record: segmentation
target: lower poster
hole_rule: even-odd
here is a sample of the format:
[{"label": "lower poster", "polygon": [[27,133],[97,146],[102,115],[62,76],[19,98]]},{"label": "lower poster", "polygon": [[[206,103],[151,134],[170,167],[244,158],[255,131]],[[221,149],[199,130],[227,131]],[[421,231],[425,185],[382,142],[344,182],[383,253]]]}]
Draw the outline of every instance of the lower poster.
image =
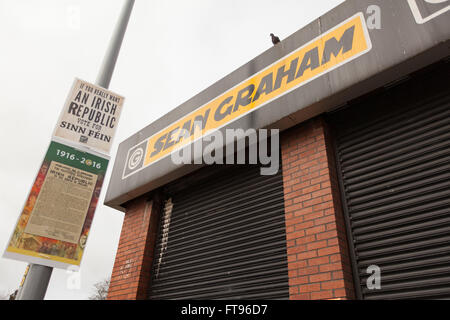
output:
[{"label": "lower poster", "polygon": [[108,164],[108,159],[75,149],[67,145],[52,141],[47,152],[6,249],[3,257],[59,268],[66,268],[71,265],[80,265],[83,254]]}]

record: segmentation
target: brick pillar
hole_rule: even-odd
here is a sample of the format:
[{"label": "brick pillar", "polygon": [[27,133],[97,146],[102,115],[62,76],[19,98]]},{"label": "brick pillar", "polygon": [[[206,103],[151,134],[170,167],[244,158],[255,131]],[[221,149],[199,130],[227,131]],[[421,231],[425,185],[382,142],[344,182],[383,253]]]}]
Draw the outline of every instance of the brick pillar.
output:
[{"label": "brick pillar", "polygon": [[345,224],[341,207],[334,157],[326,125],[322,118],[316,118],[290,129],[283,133],[281,137],[281,144],[285,207],[290,299],[354,299],[354,290],[346,234]]},{"label": "brick pillar", "polygon": [[110,286],[108,294],[108,300],[133,300],[146,299],[148,295],[154,249],[159,220],[161,205],[160,196],[154,195],[149,200],[148,196],[143,196],[132,201],[127,207],[124,219],[118,248],[112,273]]}]

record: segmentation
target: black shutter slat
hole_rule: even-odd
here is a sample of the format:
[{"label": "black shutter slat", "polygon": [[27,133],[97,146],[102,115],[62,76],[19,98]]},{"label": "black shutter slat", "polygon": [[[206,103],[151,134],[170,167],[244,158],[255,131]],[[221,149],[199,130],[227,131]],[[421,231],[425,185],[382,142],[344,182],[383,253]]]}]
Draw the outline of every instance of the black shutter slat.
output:
[{"label": "black shutter slat", "polygon": [[168,188],[170,198],[162,214],[152,270],[150,299],[289,299],[284,209],[283,186],[281,172],[273,176],[260,176],[260,167],[239,165],[218,170],[206,167],[200,170],[211,170],[213,175],[195,182],[187,188]]},{"label": "black shutter slat", "polygon": [[[338,111],[328,116],[334,132],[336,157],[344,210],[350,241],[353,270],[355,274],[356,290],[361,299],[450,299],[450,90],[448,84],[449,64],[444,62],[437,68],[423,73],[396,87],[384,90],[359,100],[346,109]],[[372,264],[381,268],[381,290],[369,290],[366,285],[367,269]]]}]

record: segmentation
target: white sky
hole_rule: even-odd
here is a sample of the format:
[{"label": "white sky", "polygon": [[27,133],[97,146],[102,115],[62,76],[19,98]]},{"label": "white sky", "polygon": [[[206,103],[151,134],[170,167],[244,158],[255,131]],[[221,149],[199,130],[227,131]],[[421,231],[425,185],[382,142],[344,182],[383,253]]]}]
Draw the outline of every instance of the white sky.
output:
[{"label": "white sky", "polygon": [[[54,269],[45,299],[87,299],[93,291],[93,284],[111,275],[124,214],[102,205],[118,144],[122,141],[272,46],[269,34],[273,33],[283,39],[345,0],[136,0],[132,15],[111,84],[110,89],[126,98],[112,151],[112,159],[92,227],[81,267],[81,289],[67,289],[68,275],[64,270]],[[51,135],[68,92],[75,77],[94,82],[114,25],[125,0],[0,0],[0,151],[0,256],[2,255],[50,141]],[[18,288],[27,263],[0,258],[0,295]]]}]

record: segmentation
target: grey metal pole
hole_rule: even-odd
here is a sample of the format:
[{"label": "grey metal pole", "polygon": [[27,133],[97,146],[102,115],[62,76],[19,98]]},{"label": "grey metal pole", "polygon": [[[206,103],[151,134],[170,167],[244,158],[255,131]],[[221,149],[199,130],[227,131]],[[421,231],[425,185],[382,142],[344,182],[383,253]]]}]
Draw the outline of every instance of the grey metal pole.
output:
[{"label": "grey metal pole", "polygon": [[109,43],[109,46],[106,52],[102,65],[100,69],[95,83],[100,86],[107,89],[109,86],[110,82],[113,72],[120,50],[121,46],[135,0],[126,0],[113,34]]},{"label": "grey metal pole", "polygon": [[24,282],[17,295],[16,300],[43,300],[46,292],[53,269],[53,268],[46,266],[35,264],[31,264],[27,274]]},{"label": "grey metal pole", "polygon": [[[126,0],[113,33],[101,67],[98,74],[95,84],[108,89],[115,66],[120,50],[135,0]],[[52,267],[35,264],[30,264],[30,268],[24,282],[22,287],[20,288],[16,298],[18,300],[42,300],[44,299],[53,269]]]}]

